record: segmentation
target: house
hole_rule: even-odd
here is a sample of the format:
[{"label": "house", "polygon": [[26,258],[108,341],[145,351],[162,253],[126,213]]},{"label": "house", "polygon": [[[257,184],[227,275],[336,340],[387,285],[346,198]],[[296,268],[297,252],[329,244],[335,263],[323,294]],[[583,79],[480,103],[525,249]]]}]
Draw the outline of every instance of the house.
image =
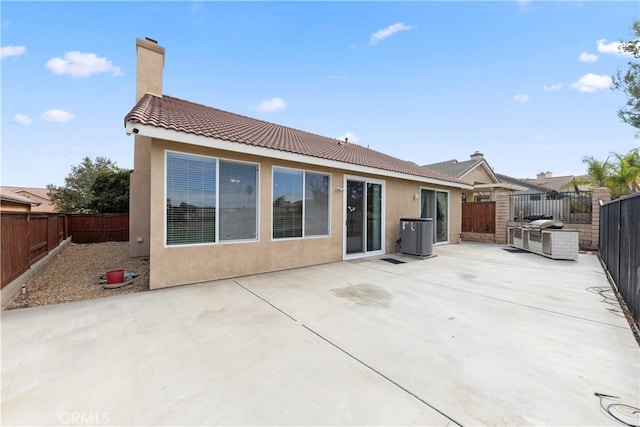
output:
[{"label": "house", "polygon": [[198,104],[163,94],[161,82],[166,50],[151,39],[137,39],[137,68],[136,104],[124,119],[127,134],[135,135],[134,169],[131,175],[130,224],[130,256],[151,258],[150,285],[153,289],[397,252],[401,217],[434,217],[434,240],[438,243],[458,243],[461,225],[460,208],[462,191],[472,190],[472,186],[454,178],[349,142],[329,138]]},{"label": "house", "polygon": [[502,182],[506,182],[525,187],[517,193],[519,194],[540,193],[580,192],[591,191],[592,186],[583,184],[574,184],[577,182],[583,182],[587,180],[585,175],[579,176],[570,175],[554,177],[551,171],[537,173],[536,178],[525,178],[519,179],[500,174],[496,174]]},{"label": "house", "polygon": [[0,186],[0,193],[5,196],[16,197],[32,202],[36,202],[31,204],[31,212],[38,212],[36,213],[44,212],[51,213],[56,211],[49,194],[49,190],[46,188],[24,187],[20,187]]},{"label": "house", "polygon": [[0,211],[4,212],[19,213],[29,213],[33,212],[35,207],[39,207],[40,203],[36,201],[23,197],[12,194],[5,193],[0,191]]},{"label": "house", "polygon": [[470,156],[470,160],[460,161],[453,159],[423,166],[426,169],[433,170],[473,185],[473,190],[471,193],[463,192],[463,202],[495,201],[497,192],[502,190],[511,191],[523,190],[523,187],[514,183],[506,182],[501,181],[490,166],[482,153],[476,151]]}]

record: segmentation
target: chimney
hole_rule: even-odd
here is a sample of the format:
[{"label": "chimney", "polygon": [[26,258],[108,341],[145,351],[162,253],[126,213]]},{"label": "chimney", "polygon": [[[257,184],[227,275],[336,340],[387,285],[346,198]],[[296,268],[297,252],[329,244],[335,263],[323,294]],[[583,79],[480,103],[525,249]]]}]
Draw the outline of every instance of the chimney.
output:
[{"label": "chimney", "polygon": [[551,171],[547,171],[546,173],[545,171],[544,178],[552,178],[553,175]]},{"label": "chimney", "polygon": [[537,180],[544,180],[546,178],[546,174],[548,174],[545,172],[541,172],[537,174],[536,177]]},{"label": "chimney", "polygon": [[471,160],[479,160],[483,159],[484,154],[478,151],[476,151],[470,156]]},{"label": "chimney", "polygon": [[143,39],[136,39],[137,59],[136,94],[136,103],[146,94],[149,93],[161,97],[162,95],[162,86],[165,51],[164,47],[159,46],[156,40],[148,38]]}]

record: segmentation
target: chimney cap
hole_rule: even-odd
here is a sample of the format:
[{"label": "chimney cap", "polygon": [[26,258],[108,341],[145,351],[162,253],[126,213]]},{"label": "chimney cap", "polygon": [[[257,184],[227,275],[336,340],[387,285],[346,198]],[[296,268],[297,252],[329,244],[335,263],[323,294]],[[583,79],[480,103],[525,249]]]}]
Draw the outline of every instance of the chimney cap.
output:
[{"label": "chimney cap", "polygon": [[158,44],[157,40],[153,39],[149,37],[145,37],[146,40],[156,44]]}]

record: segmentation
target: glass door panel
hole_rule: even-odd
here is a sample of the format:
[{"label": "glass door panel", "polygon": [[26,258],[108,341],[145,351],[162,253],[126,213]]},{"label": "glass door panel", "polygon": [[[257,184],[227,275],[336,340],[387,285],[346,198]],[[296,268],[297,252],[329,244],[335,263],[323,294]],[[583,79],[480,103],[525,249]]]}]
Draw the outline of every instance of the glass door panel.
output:
[{"label": "glass door panel", "polygon": [[437,203],[436,214],[437,218],[436,225],[436,238],[437,242],[441,242],[448,241],[448,193],[444,192],[437,192]]},{"label": "glass door panel", "polygon": [[374,251],[381,250],[382,240],[382,184],[367,183],[367,251]]},{"label": "glass door panel", "polygon": [[364,220],[365,216],[364,205],[365,182],[347,180],[346,193],[346,252],[349,254],[364,252]]}]

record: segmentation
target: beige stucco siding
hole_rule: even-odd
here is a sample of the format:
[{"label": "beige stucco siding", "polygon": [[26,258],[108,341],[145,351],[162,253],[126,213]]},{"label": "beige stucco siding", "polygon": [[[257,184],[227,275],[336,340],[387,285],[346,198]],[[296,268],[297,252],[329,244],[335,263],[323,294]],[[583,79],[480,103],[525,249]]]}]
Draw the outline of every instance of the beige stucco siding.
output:
[{"label": "beige stucco siding", "polygon": [[[343,260],[343,205],[344,193],[336,188],[344,186],[345,171],[298,163],[248,155],[154,139],[151,151],[150,251],[151,261],[150,285],[152,289],[286,269]],[[259,237],[257,241],[166,247],[164,243],[165,213],[165,155],[167,150],[210,156],[221,159],[249,162],[259,164]],[[271,232],[272,170],[276,166],[330,174],[330,236],[272,240]],[[420,215],[420,201],[412,196],[419,193],[424,184],[379,176],[361,176],[366,178],[384,181],[386,202],[385,219],[385,252],[392,253],[398,250],[396,242],[399,236],[399,218],[409,216],[414,217]],[[458,224],[450,229],[451,242],[457,242],[460,219],[454,220],[455,212],[459,216],[460,190],[450,192],[450,224]],[[348,176],[360,176],[347,173]]]},{"label": "beige stucco siding", "polygon": [[472,184],[476,184],[481,183],[486,184],[495,183],[496,181],[491,176],[485,167],[481,164],[470,171],[461,178],[461,180],[467,183]]}]

